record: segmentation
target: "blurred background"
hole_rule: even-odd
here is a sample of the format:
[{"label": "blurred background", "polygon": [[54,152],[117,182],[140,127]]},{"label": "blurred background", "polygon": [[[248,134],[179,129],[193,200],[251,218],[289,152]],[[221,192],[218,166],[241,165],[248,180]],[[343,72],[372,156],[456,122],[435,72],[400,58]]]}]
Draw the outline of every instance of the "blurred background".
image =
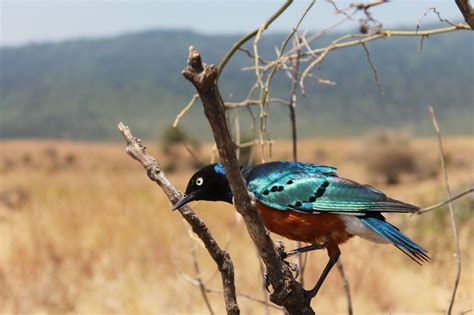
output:
[{"label": "blurred background", "polygon": [[[197,102],[174,129],[171,124],[196,91],[181,75],[190,44],[199,49],[206,63],[218,63],[228,49],[244,34],[260,26],[282,3],[273,1],[0,1],[0,314],[53,314],[57,313],[142,314],[210,313],[193,279],[196,275],[194,260],[199,262],[200,275],[206,282],[212,306],[217,315],[225,311],[220,278],[210,257],[179,215],[170,211],[171,205],[159,188],[148,180],[141,166],[127,156],[116,124],[123,120],[157,158],[177,188],[183,190],[192,172],[212,159],[212,133]],[[296,110],[299,160],[336,166],[340,176],[371,184],[395,198],[424,207],[446,199],[438,147],[427,105],[433,105],[443,133],[452,192],[457,193],[472,185],[474,161],[474,35],[463,30],[425,37],[391,37],[367,44],[384,94],[379,92],[363,48],[356,46],[331,52],[312,72],[325,83],[307,78],[305,96],[299,94]],[[355,313],[446,313],[455,274],[454,245],[447,207],[419,216],[393,215],[389,219],[428,250],[433,262],[420,267],[393,248],[355,239],[342,247],[342,258],[351,287]],[[259,261],[254,247],[231,205],[201,202],[193,205],[221,245],[225,245],[235,262],[237,291],[265,301]],[[392,1],[369,10],[382,29],[412,31],[447,27],[464,21],[454,1]],[[469,244],[474,241],[473,198],[470,194],[455,203],[463,260],[463,270],[454,313],[473,312],[474,268]],[[221,94],[229,103],[245,99],[255,80],[254,59],[239,51],[226,67],[220,79]],[[272,103],[268,108],[268,133],[273,141],[271,156],[268,152],[265,160],[292,159],[291,128],[287,107]],[[264,34],[258,47],[262,59],[275,60],[275,50],[298,20],[309,2],[296,0]],[[351,1],[320,1],[316,3],[302,24],[300,32],[315,33],[335,24],[345,16],[334,9],[348,7]],[[320,314],[347,312],[342,280],[334,270],[313,305]],[[323,48],[335,39],[350,33],[359,34],[363,12],[319,37],[312,45]],[[231,113],[232,122],[239,116],[239,127],[232,127],[242,143],[253,140],[252,117],[246,108]],[[316,280],[327,260],[325,253],[311,253],[305,278],[308,287]],[[239,303],[243,314],[278,313],[282,311],[240,296]],[[271,96],[288,99],[291,87],[283,72],[272,81]],[[240,150],[241,163],[260,163],[260,153],[250,147]],[[284,239],[287,248],[294,248],[294,243]],[[252,42],[244,46],[252,51]]]}]

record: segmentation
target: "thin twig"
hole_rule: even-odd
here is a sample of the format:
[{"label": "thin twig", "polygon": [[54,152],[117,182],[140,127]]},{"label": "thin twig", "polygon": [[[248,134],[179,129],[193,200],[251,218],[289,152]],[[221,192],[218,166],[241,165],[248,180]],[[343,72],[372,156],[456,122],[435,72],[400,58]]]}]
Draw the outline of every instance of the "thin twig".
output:
[{"label": "thin twig", "polygon": [[[461,252],[456,221],[455,218],[455,214],[453,206],[452,201],[448,202],[450,213],[451,223],[453,232],[453,236],[455,240],[455,244],[456,250],[455,254],[456,260],[456,273],[454,285],[449,305],[448,311],[448,315],[452,315],[452,308],[453,308],[460,279],[461,271]],[[429,105],[429,110],[432,117],[432,121],[437,135],[440,153],[441,165],[444,172],[444,176],[445,184],[449,200],[452,199],[450,187],[449,182],[448,173],[445,160],[445,154],[442,140],[441,131],[437,122],[435,114],[433,108]]]},{"label": "thin twig", "polygon": [[[224,105],[226,109],[233,109],[242,107],[246,107],[260,104],[259,100],[250,99],[248,98],[241,102],[225,102],[225,105]],[[280,104],[288,106],[290,102],[277,98],[269,98],[267,101],[268,104],[274,103],[276,104]]]},{"label": "thin twig", "polygon": [[377,69],[374,63],[372,62],[370,53],[365,43],[361,45],[364,49],[366,56],[367,61],[369,64],[372,70],[375,82],[376,82],[379,93],[379,94],[383,96],[384,94],[380,81],[378,77]]},{"label": "thin twig", "polygon": [[474,187],[472,187],[456,195],[449,199],[435,204],[430,206],[425,207],[414,213],[416,215],[420,215],[427,212],[434,210],[443,206],[462,197],[467,194],[472,193],[474,192]]},{"label": "thin twig", "polygon": [[[270,307],[278,310],[282,310],[282,308],[278,306],[272,304],[267,301],[258,299],[247,294],[241,293],[237,293],[237,296],[242,297],[249,300],[262,304],[263,304],[267,307]],[[206,288],[207,292],[211,293],[222,294],[222,291],[214,289],[212,289]]]},{"label": "thin twig", "polygon": [[[454,26],[444,27],[421,31],[397,31],[385,30],[380,33],[374,34],[349,34],[335,40],[325,47],[319,48],[303,53],[301,56],[318,55],[327,51],[328,50],[335,50],[366,43],[388,37],[410,37],[427,36],[440,34],[463,30],[470,30],[470,27],[465,24],[461,23]],[[274,66],[275,63],[280,62],[286,62],[289,60],[297,57],[294,52],[283,57],[281,61],[276,60],[263,67],[263,70],[269,69]],[[362,39],[340,42],[341,40],[351,38],[358,38],[358,37]]]},{"label": "thin twig", "polygon": [[[296,58],[293,62],[293,66],[290,72],[292,82],[291,86],[289,108],[291,126],[292,142],[292,149],[293,161],[297,162],[297,138],[296,111],[297,98],[298,76],[299,72],[300,58]],[[302,286],[304,287],[304,274],[306,267],[304,263],[306,255],[307,254],[299,253],[297,257],[300,270],[299,278]],[[294,46],[299,44],[300,40],[298,34],[294,41]],[[296,241],[296,247],[298,248],[302,247],[302,242]],[[298,56],[300,51],[297,51]]]},{"label": "thin twig", "polygon": [[206,165],[206,163],[205,163],[199,159],[197,155],[196,155],[192,149],[187,143],[186,141],[181,142],[186,150],[195,161],[202,166]]},{"label": "thin twig", "polygon": [[179,123],[180,119],[190,110],[196,101],[199,97],[199,95],[198,94],[194,94],[191,99],[188,103],[177,116],[173,124],[173,127],[176,128]]},{"label": "thin twig", "polygon": [[196,276],[195,277],[196,280],[201,292],[203,298],[208,309],[210,314],[214,315],[214,311],[213,310],[210,302],[207,295],[207,289],[203,281],[201,276],[200,269],[198,261],[196,257],[195,244],[191,244],[191,255],[193,259],[193,264]]},{"label": "thin twig", "polygon": [[[224,68],[228,62],[239,48],[249,40],[255,36],[256,36],[259,31],[261,27],[260,27],[245,35],[237,42],[233,46],[226,54],[221,60],[218,65],[218,71],[217,78],[219,77]],[[292,3],[292,0],[287,0],[262,26],[264,30],[270,26]]]},{"label": "thin twig", "polygon": [[421,22],[423,18],[427,16],[427,14],[431,11],[433,11],[433,13],[437,14],[438,18],[441,21],[439,22],[444,22],[449,24],[453,26],[456,26],[456,24],[448,20],[441,17],[441,13],[434,7],[432,7],[430,8],[424,12],[424,14],[420,16],[417,20],[416,25],[416,31],[418,31],[421,26]]},{"label": "thin twig", "polygon": [[341,260],[338,260],[336,264],[338,270],[342,280],[347,302],[348,310],[348,315],[353,315],[353,309],[349,282],[344,271],[343,264]]}]

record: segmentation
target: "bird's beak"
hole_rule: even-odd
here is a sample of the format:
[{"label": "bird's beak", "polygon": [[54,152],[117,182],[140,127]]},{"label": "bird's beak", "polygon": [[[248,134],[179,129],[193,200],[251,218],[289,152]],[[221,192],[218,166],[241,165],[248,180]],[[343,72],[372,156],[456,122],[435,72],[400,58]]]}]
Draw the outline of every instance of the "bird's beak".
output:
[{"label": "bird's beak", "polygon": [[184,196],[179,200],[177,201],[172,210],[174,211],[182,206],[183,206],[191,201],[195,200],[197,194],[194,192],[191,193]]}]

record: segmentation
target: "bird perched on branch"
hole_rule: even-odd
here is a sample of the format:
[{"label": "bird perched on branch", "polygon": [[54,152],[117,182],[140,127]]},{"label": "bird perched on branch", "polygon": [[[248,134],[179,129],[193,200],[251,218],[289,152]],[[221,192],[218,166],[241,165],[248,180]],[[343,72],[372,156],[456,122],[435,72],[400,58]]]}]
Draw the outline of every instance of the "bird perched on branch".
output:
[{"label": "bird perched on branch", "polygon": [[[290,239],[312,244],[284,253],[282,258],[299,253],[324,248],[328,250],[329,261],[314,288],[308,292],[311,296],[315,296],[329,272],[340,256],[339,245],[356,236],[378,243],[391,243],[419,264],[429,260],[426,250],[411,240],[391,224],[386,221],[382,214],[384,212],[393,212],[412,213],[418,211],[418,207],[387,197],[384,193],[370,186],[361,184],[338,176],[334,167],[298,162],[276,161],[249,167],[242,167],[241,171],[249,191],[254,196],[262,221],[268,230]],[[184,197],[175,204],[174,210],[193,200],[224,201],[232,204],[233,198],[223,165],[218,163],[205,166],[194,174],[189,181]]]}]

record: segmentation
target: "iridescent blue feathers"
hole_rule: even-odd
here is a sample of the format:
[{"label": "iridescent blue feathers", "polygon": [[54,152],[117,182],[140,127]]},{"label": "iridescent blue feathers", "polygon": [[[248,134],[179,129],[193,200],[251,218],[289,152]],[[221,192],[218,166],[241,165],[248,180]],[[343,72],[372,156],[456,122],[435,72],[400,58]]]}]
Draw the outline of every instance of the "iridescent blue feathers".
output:
[{"label": "iridescent blue feathers", "polygon": [[291,210],[305,212],[323,212],[358,215],[362,216],[369,212],[415,212],[418,208],[414,206],[389,198],[383,193],[370,186],[360,184],[347,179],[338,177],[335,168],[327,166],[296,162],[277,161],[242,169],[249,189],[261,203],[278,210]]},{"label": "iridescent blue feathers", "polygon": [[420,264],[423,262],[429,261],[429,257],[426,255],[427,251],[419,245],[414,242],[402,233],[394,226],[387,222],[385,220],[381,215],[377,216],[370,215],[365,217],[361,217],[360,220],[369,227],[380,235],[384,237],[416,262]]}]

